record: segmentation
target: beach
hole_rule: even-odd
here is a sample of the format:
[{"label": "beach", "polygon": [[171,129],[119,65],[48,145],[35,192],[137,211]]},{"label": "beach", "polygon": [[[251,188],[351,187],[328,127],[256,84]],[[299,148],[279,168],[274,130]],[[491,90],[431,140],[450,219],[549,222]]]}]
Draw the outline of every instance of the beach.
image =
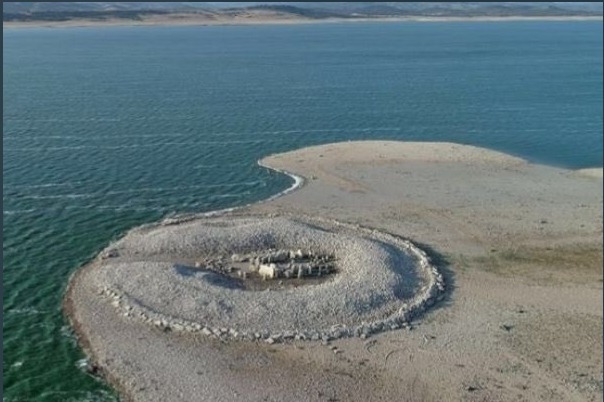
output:
[{"label": "beach", "polygon": [[[602,399],[602,167],[576,171],[529,163],[522,159],[477,147],[447,143],[360,141],[316,146],[265,157],[259,164],[302,178],[296,188],[279,197],[222,213],[173,220],[134,229],[74,274],[64,298],[64,309],[90,362],[90,370],[106,379],[126,401],[182,400],[321,401],[350,400],[498,400],[589,401]],[[156,278],[179,281],[174,300],[190,291],[186,280],[170,273],[173,263],[195,263],[183,250],[195,249],[195,242],[181,247],[176,240],[198,235],[211,242],[207,224],[220,228],[239,221],[251,228],[249,237],[278,233],[290,247],[289,232],[297,239],[321,239],[323,245],[343,239],[367,252],[370,261],[384,261],[386,265],[376,264],[377,274],[397,265],[397,247],[406,250],[407,241],[427,256],[430,266],[420,258],[404,272],[417,272],[418,287],[438,283],[420,272],[435,273],[444,280],[444,292],[429,295],[418,313],[372,333],[322,337],[318,339],[292,338],[231,339],[221,334],[205,334],[200,330],[146,322],[106,294],[110,287],[134,295],[141,306],[175,317],[197,309],[195,296],[176,305]],[[361,263],[358,269],[336,275],[332,282],[347,285],[324,300],[332,301],[359,294],[375,285]],[[298,298],[294,307],[274,307],[279,314],[294,310],[310,296],[332,283],[297,288],[292,295]],[[350,327],[355,323],[357,311],[347,303],[331,313]],[[370,320],[386,315],[389,300],[399,300],[386,294],[385,301],[361,319]],[[233,313],[233,324],[255,325],[253,319]],[[227,299],[213,305],[205,300],[219,318]],[[138,274],[148,267],[158,271],[149,277]],[[245,236],[237,229],[235,235],[217,230],[217,236]],[[386,291],[394,279],[380,277]],[[314,224],[301,227],[297,219]],[[342,258],[343,269],[352,265]],[[278,326],[278,322],[267,320],[267,325]]]}]

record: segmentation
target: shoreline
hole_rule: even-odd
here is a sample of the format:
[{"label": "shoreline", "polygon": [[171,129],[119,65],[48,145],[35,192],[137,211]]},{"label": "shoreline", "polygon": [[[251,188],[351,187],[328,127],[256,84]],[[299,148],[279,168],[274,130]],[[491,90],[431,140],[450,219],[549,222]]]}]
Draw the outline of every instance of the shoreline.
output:
[{"label": "shoreline", "polygon": [[211,20],[200,18],[173,18],[169,16],[161,19],[150,19],[141,21],[114,19],[104,21],[86,20],[54,21],[25,21],[15,22],[11,21],[3,22],[3,29],[50,28],[114,27],[135,26],[233,26],[278,25],[323,24],[382,22],[398,23],[413,22],[491,22],[554,21],[604,21],[604,16],[538,16],[534,17],[522,16],[498,17],[387,17],[365,18],[332,18],[320,19],[286,18],[233,19]]},{"label": "shoreline", "polygon": [[146,227],[152,227],[156,225],[165,225],[176,224],[195,219],[200,218],[220,216],[228,213],[233,212],[272,201],[288,194],[304,186],[307,180],[305,178],[284,170],[277,169],[263,164],[262,160],[258,160],[257,165],[269,170],[285,175],[293,179],[292,185],[280,192],[261,200],[245,204],[238,206],[221,209],[205,212],[193,213],[177,214],[170,218],[165,218],[158,222],[144,225]]},{"label": "shoreline", "polygon": [[[516,176],[514,172],[517,170],[523,172],[527,170],[531,172],[535,169],[535,173],[531,173],[531,177],[535,174],[539,175],[544,174],[547,178],[551,175],[556,176],[563,172],[563,177],[554,179],[553,177],[547,180],[563,180],[567,183],[573,183],[580,188],[584,188],[589,185],[590,186],[600,181],[593,178],[601,178],[602,168],[595,169],[596,175],[582,176],[582,179],[575,178],[580,170],[559,169],[540,165],[534,165],[522,159],[509,156],[505,154],[476,147],[462,146],[449,143],[423,143],[425,144],[413,143],[383,142],[372,141],[362,141],[364,142],[330,144],[305,148],[283,154],[272,155],[265,157],[258,161],[259,165],[288,175],[294,178],[294,183],[287,189],[268,198],[255,203],[233,208],[227,210],[211,211],[208,213],[197,214],[193,216],[189,216],[182,220],[171,222],[169,224],[177,223],[177,225],[186,222],[196,221],[197,218],[202,220],[206,217],[225,216],[238,216],[239,213],[248,212],[252,212],[252,214],[270,215],[275,214],[280,215],[284,213],[290,213],[294,215],[302,213],[308,213],[321,216],[325,215],[332,217],[335,215],[350,222],[350,216],[356,216],[361,214],[364,210],[359,208],[358,202],[368,202],[375,207],[376,211],[382,211],[380,214],[386,213],[387,209],[378,202],[368,200],[362,201],[366,196],[380,195],[380,192],[370,191],[366,186],[358,181],[359,177],[363,177],[370,172],[376,171],[377,177],[383,177],[385,182],[381,188],[387,192],[391,191],[389,187],[393,188],[397,186],[387,184],[399,175],[393,175],[394,171],[390,166],[394,167],[401,166],[395,169],[412,170],[416,172],[419,176],[418,180],[426,180],[421,178],[423,169],[427,168],[435,172],[445,173],[449,167],[454,169],[463,168],[464,164],[472,161],[470,165],[475,167],[480,166],[480,170],[472,170],[474,175],[480,175],[484,174],[482,171],[486,170],[488,175],[501,174],[507,177],[508,174],[519,179],[524,176]],[[220,346],[211,340],[207,341],[189,339],[183,335],[158,332],[148,328],[144,325],[133,323],[129,323],[118,318],[117,322],[112,318],[115,313],[112,308],[104,303],[98,303],[98,296],[93,296],[93,289],[90,285],[90,279],[96,276],[95,271],[100,270],[100,260],[96,259],[86,264],[75,272],[70,279],[64,298],[64,311],[68,319],[77,335],[78,341],[89,357],[94,367],[93,372],[101,373],[103,377],[119,391],[122,396],[129,400],[161,400],[162,391],[146,391],[142,392],[133,388],[135,383],[131,383],[133,377],[127,366],[120,365],[119,363],[107,363],[115,359],[119,360],[127,357],[121,353],[132,354],[127,359],[134,359],[138,361],[136,356],[142,356],[145,354],[139,354],[126,348],[116,352],[105,347],[98,348],[100,344],[104,344],[107,340],[103,339],[103,335],[96,335],[94,329],[90,327],[90,321],[91,317],[96,322],[95,326],[99,325],[103,322],[112,327],[106,333],[109,338],[113,337],[116,341],[111,341],[107,344],[116,346],[128,339],[128,333],[135,334],[141,333],[147,339],[151,339],[145,342],[151,342],[147,347],[154,345],[152,350],[156,351],[155,347],[159,346],[158,350],[162,351],[163,345],[169,343],[178,349],[179,353],[190,353],[193,357],[185,363],[190,370],[196,363],[197,359],[203,359],[199,362],[209,369],[204,371],[209,376],[208,383],[212,385],[211,388],[207,389],[208,395],[216,399],[225,398],[225,395],[231,395],[230,398],[235,398],[231,392],[235,392],[235,388],[241,392],[241,386],[245,387],[245,385],[252,388],[248,397],[254,400],[267,392],[273,389],[276,395],[282,395],[287,400],[296,400],[297,390],[296,385],[290,389],[282,390],[278,385],[266,383],[261,375],[255,367],[252,371],[243,370],[244,364],[241,368],[245,374],[244,377],[229,370],[226,370],[225,361],[235,358],[237,360],[240,353],[245,353],[245,355],[250,355],[252,359],[266,359],[271,353],[264,355],[269,348],[276,353],[270,359],[274,364],[277,371],[282,370],[284,378],[288,378],[287,382],[300,380],[301,387],[305,384],[304,376],[311,375],[306,372],[297,374],[294,377],[290,378],[296,370],[302,369],[299,363],[295,363],[300,356],[311,361],[313,365],[318,365],[325,364],[318,362],[325,360],[325,353],[329,352],[330,357],[328,360],[333,361],[330,365],[336,364],[342,370],[351,370],[355,379],[362,378],[366,379],[366,385],[361,386],[361,390],[357,390],[359,394],[353,393],[348,395],[353,398],[362,399],[362,395],[371,395],[373,381],[368,377],[364,377],[371,372],[364,369],[365,364],[356,368],[356,366],[342,362],[338,363],[342,358],[338,359],[339,353],[334,355],[333,351],[319,344],[307,346],[304,350],[285,345],[281,346],[252,344],[232,344]],[[389,342],[411,342],[408,347],[410,352],[425,342],[425,337],[432,334],[436,334],[436,339],[440,339],[443,334],[440,332],[451,325],[450,319],[446,318],[452,314],[449,309],[440,304],[434,311],[430,312],[427,316],[420,319],[420,327],[412,332],[408,332],[399,330],[377,336],[374,340],[370,341],[372,345],[376,344],[376,352],[382,350],[385,352],[381,356],[387,355],[386,361],[393,351],[388,351],[387,346]],[[405,234],[403,235],[413,234],[413,238],[417,239],[419,235],[420,244],[428,244],[430,248],[434,247],[441,252],[448,249],[459,250],[465,250],[464,253],[470,253],[470,249],[463,245],[466,240],[462,239],[457,239],[449,246],[447,246],[450,240],[443,242],[438,233],[434,232],[430,225],[426,226],[426,229],[421,229],[418,233],[413,225],[407,226],[414,221],[409,221],[406,228],[401,231],[398,222],[401,218],[396,218],[394,222],[389,215],[384,215],[379,224],[370,219],[360,223],[369,225],[369,227],[379,227],[395,234]],[[351,340],[342,340],[338,341],[336,350],[345,349],[346,360],[358,358],[367,359],[369,367],[373,367],[373,363],[378,364],[381,360],[374,360],[380,357],[372,352],[368,354],[364,351],[367,346],[352,338]],[[327,382],[331,382],[330,389],[337,390],[338,395],[346,394],[346,388],[353,385],[345,378],[331,374],[323,373],[323,377],[313,377],[315,382],[309,387],[315,390],[321,390],[325,387]],[[502,278],[497,276],[494,281],[489,275],[480,270],[476,270],[476,268],[472,268],[473,275],[480,277],[478,288],[484,287],[486,282],[491,288],[492,296],[500,294],[502,290],[498,290],[500,286],[504,286],[504,290],[508,286],[506,281],[502,284]],[[474,289],[467,283],[472,283],[473,280],[465,274],[456,267],[456,276],[461,276],[454,280],[453,299],[459,299],[455,295],[460,292],[468,297],[465,288]],[[324,160],[316,158],[318,149],[321,155],[328,154],[332,156],[336,155],[340,162],[333,167],[340,166],[345,170],[343,171],[334,170],[327,157]],[[516,304],[523,299],[528,297],[528,300],[532,300],[532,303],[538,303],[536,298],[531,299],[529,294],[523,294],[522,281],[516,285],[522,288],[516,292],[521,292],[522,297],[515,293],[510,295]],[[143,227],[147,229],[152,228],[160,228],[167,223],[162,222],[150,223],[141,227],[133,228],[124,235],[124,239]],[[489,352],[474,362],[478,368],[482,367],[480,362],[483,360],[488,364],[494,364],[487,355],[492,354]],[[147,375],[152,376],[148,378],[161,378],[156,376],[161,376],[166,375],[159,372],[156,373],[144,371],[141,380],[144,384]],[[467,303],[460,300],[455,301],[453,306],[458,305],[454,310],[461,309],[460,313],[466,314],[467,307],[462,307]],[[460,374],[451,372],[452,379],[447,377],[446,372],[444,375],[448,382],[454,381],[461,381],[465,378],[464,374],[460,379]],[[538,230],[531,229],[532,236],[539,234],[544,235],[548,238],[553,239],[559,237],[554,233],[549,235]],[[99,311],[99,316],[94,318],[81,312],[82,307],[84,311],[91,309],[90,311]],[[453,330],[453,335],[458,331],[464,331],[463,326],[469,326],[469,332],[477,331],[472,324],[465,323],[460,329]],[[449,235],[453,229],[444,224],[440,224],[440,231]],[[453,342],[452,347],[458,352],[465,349],[458,345],[459,341],[449,341],[448,346]],[[431,367],[429,361],[422,360],[421,356],[416,356],[415,360],[419,358],[420,362],[423,366],[419,367]],[[388,384],[397,392],[401,392],[401,384],[395,383]],[[382,381],[389,381],[390,369],[386,373],[380,374]],[[560,291],[554,286],[552,290],[557,298],[564,298],[569,296],[560,296]],[[422,388],[413,390],[415,396],[420,396],[424,392],[429,393]],[[440,395],[438,390],[442,387],[435,385],[436,390],[430,390],[431,395]],[[561,228],[556,230],[560,230],[564,233],[571,229],[566,228],[563,221]],[[545,386],[538,379],[536,384],[533,388]],[[471,215],[478,217],[484,214],[479,210]],[[480,395],[484,395],[488,386],[481,386],[485,389],[479,391]],[[429,220],[435,218],[422,213],[420,215]],[[469,321],[472,322],[480,318],[482,314],[489,314],[485,312]],[[475,354],[470,353],[467,358],[473,361]],[[364,172],[361,176],[357,176],[356,173],[350,174],[357,171]],[[164,384],[169,388],[177,385],[168,383]],[[433,379],[441,378],[435,371]],[[171,359],[161,352],[157,352],[165,356],[161,359]],[[143,346],[139,348],[141,353],[147,348]],[[431,378],[429,373],[426,378],[422,377],[422,381]],[[308,164],[309,158],[317,162]],[[220,354],[225,356],[223,361],[223,357],[216,354],[217,349]],[[236,383],[235,385],[232,381],[242,381],[242,384]],[[601,293],[601,284],[596,293]],[[415,346],[411,346],[415,341],[420,342]],[[388,394],[389,390],[383,390],[384,395]],[[328,205],[333,205],[328,209],[322,209]],[[506,291],[500,296],[494,296],[497,298],[502,298]],[[479,299],[478,303],[485,303],[487,299],[480,301]],[[339,202],[331,201],[337,199],[331,197],[338,197]],[[352,389],[358,388],[361,385],[354,385]],[[446,383],[442,386],[446,391],[447,385]],[[320,398],[310,398],[313,400],[323,400]],[[397,371],[396,367],[392,367],[393,372]],[[480,369],[473,375],[479,375]],[[545,372],[540,372],[539,376],[543,376]],[[587,222],[583,217],[580,222]],[[441,361],[440,363],[436,362],[437,366],[444,363]],[[424,326],[421,326],[422,321],[426,322]],[[444,350],[438,353],[447,354]],[[137,382],[139,382],[138,374],[136,374]],[[458,265],[458,262],[453,262],[453,265]],[[590,290],[588,293],[590,295],[594,292]],[[421,328],[427,327],[427,332]],[[169,363],[168,368],[172,364],[167,361],[164,363]],[[562,392],[561,389],[556,388],[558,392]],[[598,171],[600,172],[600,176],[596,176]],[[555,222],[558,218],[551,218]],[[215,373],[219,377],[212,377]],[[267,391],[262,388],[268,386]],[[601,248],[601,245],[597,245],[596,248]],[[363,394],[363,392],[371,392],[368,394]],[[308,181],[311,176],[313,181]],[[347,204],[349,199],[352,204]],[[601,241],[601,239],[596,241],[596,244]],[[358,147],[362,148],[362,151],[358,150]],[[370,180],[369,176],[364,180]],[[180,376],[176,372],[174,376]],[[443,180],[447,182],[446,176]],[[587,309],[588,312],[594,309]],[[477,332],[484,332],[483,329]],[[475,336],[482,336],[479,333]],[[435,352],[441,349],[436,348]],[[454,389],[453,392],[460,392]],[[444,392],[441,396],[447,395]],[[341,212],[336,211],[341,208]],[[475,292],[478,290],[473,290],[470,292]],[[601,311],[599,320],[601,321]],[[266,371],[271,371],[267,367]],[[400,158],[395,160],[393,157]],[[427,162],[421,162],[427,159]],[[594,169],[589,169],[590,171],[594,171]],[[453,222],[454,226],[458,224]],[[549,243],[553,246],[555,243]],[[80,322],[82,320],[89,322]],[[163,371],[163,362],[161,365]],[[190,400],[185,397],[184,400]],[[203,376],[204,382],[206,377]],[[252,383],[247,382],[249,379]],[[398,148],[393,150],[390,148]],[[421,196],[421,192],[417,193]],[[428,344],[432,345],[432,341]],[[533,366],[532,370],[536,370]],[[493,396],[498,394],[490,394]],[[458,227],[463,229],[463,226]],[[502,374],[503,378],[506,375]],[[400,176],[402,178],[407,176]],[[601,198],[599,202],[601,205]],[[463,221],[465,219],[459,218]],[[547,287],[542,289],[549,289]],[[530,394],[534,396],[537,394]],[[454,399],[456,397],[449,397]],[[516,377],[512,376],[512,379]],[[564,205],[565,203],[559,204]],[[455,152],[450,151],[455,150]],[[440,222],[445,223],[445,221]],[[110,321],[105,320],[110,319]]]},{"label": "shoreline", "polygon": [[[99,357],[95,354],[89,339],[85,334],[80,323],[75,316],[75,310],[72,295],[75,285],[80,277],[86,270],[93,269],[97,255],[91,260],[75,270],[68,279],[67,286],[63,295],[61,306],[64,316],[75,336],[79,346],[86,356],[86,369],[89,373],[105,382],[125,400],[131,401],[135,400],[133,395],[117,376],[113,375],[101,366]],[[292,185],[284,190],[262,200],[234,207],[200,213],[177,215],[171,218],[165,218],[159,221],[140,225],[125,232],[121,237],[126,237],[132,230],[184,223],[191,220],[224,215],[235,211],[244,209],[253,205],[265,203],[286,195],[304,186],[306,179],[287,171],[271,167],[262,163],[262,160],[258,160],[257,164],[262,167],[287,176],[293,179]]]}]

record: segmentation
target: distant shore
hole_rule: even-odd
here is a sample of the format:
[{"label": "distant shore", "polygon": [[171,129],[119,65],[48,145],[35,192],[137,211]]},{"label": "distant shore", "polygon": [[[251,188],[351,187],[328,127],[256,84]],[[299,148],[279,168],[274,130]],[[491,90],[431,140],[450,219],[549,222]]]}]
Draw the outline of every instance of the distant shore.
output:
[{"label": "distant shore", "polygon": [[408,22],[495,22],[518,21],[603,21],[603,16],[533,16],[485,17],[425,17],[421,16],[399,17],[351,18],[327,18],[323,19],[303,18],[298,17],[292,18],[286,16],[280,17],[261,16],[222,18],[208,18],[204,16],[193,16],[189,14],[168,14],[170,15],[152,16],[146,17],[141,20],[133,20],[117,18],[100,20],[86,19],[73,19],[65,21],[3,21],[3,29],[22,28],[52,28],[85,27],[141,26],[214,26],[237,25],[281,25],[304,24],[339,23],[377,22],[397,22],[401,23]]}]

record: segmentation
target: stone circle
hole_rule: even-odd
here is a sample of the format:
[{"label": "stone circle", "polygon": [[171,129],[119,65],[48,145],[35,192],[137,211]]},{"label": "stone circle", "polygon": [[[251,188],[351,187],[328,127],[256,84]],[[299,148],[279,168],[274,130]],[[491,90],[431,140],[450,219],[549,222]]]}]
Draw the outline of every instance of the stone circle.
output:
[{"label": "stone circle", "polygon": [[[406,327],[411,319],[443,297],[444,285],[442,276],[423,251],[408,240],[377,230],[315,217],[220,216],[195,220],[174,225],[155,225],[136,229],[106,249],[98,260],[104,267],[98,284],[100,293],[125,317],[137,319],[165,330],[192,332],[223,339],[262,340],[271,343],[293,340],[327,340],[350,336],[365,338],[374,333]],[[247,289],[244,284],[256,275],[271,284],[262,289]],[[298,281],[296,286],[283,286],[287,281]],[[301,286],[301,281],[312,281],[307,285]]]}]

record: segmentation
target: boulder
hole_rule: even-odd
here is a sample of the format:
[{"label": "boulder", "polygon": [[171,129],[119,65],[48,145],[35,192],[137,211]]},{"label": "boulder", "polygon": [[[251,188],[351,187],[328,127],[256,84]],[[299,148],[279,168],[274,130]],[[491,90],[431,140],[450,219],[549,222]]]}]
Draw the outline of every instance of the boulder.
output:
[{"label": "boulder", "polygon": [[298,258],[304,258],[308,256],[308,254],[303,250],[299,249],[295,252],[295,256]]},{"label": "boulder", "polygon": [[117,250],[115,249],[111,249],[104,251],[101,255],[101,257],[102,259],[115,258],[119,256],[119,254]]},{"label": "boulder", "polygon": [[275,252],[274,252],[269,255],[269,262],[274,262],[272,263],[281,262],[287,262],[289,259],[289,252],[284,250],[279,250]]},{"label": "boulder", "polygon": [[265,279],[273,279],[277,278],[278,274],[277,266],[275,264],[271,263],[272,264],[261,264],[257,273]]}]

